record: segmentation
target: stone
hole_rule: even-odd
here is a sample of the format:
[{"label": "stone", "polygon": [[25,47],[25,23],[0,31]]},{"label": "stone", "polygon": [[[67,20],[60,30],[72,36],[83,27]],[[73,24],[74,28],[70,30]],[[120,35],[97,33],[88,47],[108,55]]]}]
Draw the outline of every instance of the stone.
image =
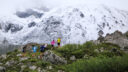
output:
[{"label": "stone", "polygon": [[24,57],[19,60],[22,61],[29,59],[28,57]]},{"label": "stone", "polygon": [[40,72],[46,72],[48,71],[44,69]]},{"label": "stone", "polygon": [[71,55],[70,60],[75,61],[76,59],[76,57],[75,56],[72,56]]},{"label": "stone", "polygon": [[10,66],[10,63],[8,62],[7,61],[5,65]]},{"label": "stone", "polygon": [[16,63],[14,60],[9,60],[11,61],[7,61],[5,65],[10,66]]},{"label": "stone", "polygon": [[22,65],[21,68],[22,69],[26,68],[27,66],[26,65]]},{"label": "stone", "polygon": [[100,48],[100,52],[104,52],[104,48],[102,48],[104,47]]},{"label": "stone", "polygon": [[36,57],[39,59],[41,59],[41,57],[39,56]]},{"label": "stone", "polygon": [[21,57],[23,55],[21,54],[17,54],[18,57]]},{"label": "stone", "polygon": [[0,63],[1,66],[3,63]]},{"label": "stone", "polygon": [[0,72],[5,72],[6,71],[5,67],[0,66]]},{"label": "stone", "polygon": [[85,54],[84,57],[86,59],[88,59],[89,58],[87,54]]},{"label": "stone", "polygon": [[46,51],[43,56],[43,60],[46,61],[51,62],[53,64],[67,64],[67,62],[64,58],[60,57],[52,52],[50,51]]},{"label": "stone", "polygon": [[23,70],[28,66],[24,65],[21,65],[21,71],[19,72],[23,72]]},{"label": "stone", "polygon": [[99,53],[99,50],[97,49],[95,49],[94,52]]},{"label": "stone", "polygon": [[1,55],[2,60],[3,59],[6,59],[8,57],[6,56],[8,55],[5,54]]},{"label": "stone", "polygon": [[40,70],[42,69],[40,68],[41,67],[37,68],[37,71],[40,72],[44,72]]},{"label": "stone", "polygon": [[58,72],[65,72],[62,70],[58,70]]},{"label": "stone", "polygon": [[35,66],[30,66],[29,69],[34,70],[38,67]]},{"label": "stone", "polygon": [[50,70],[52,69],[52,66],[50,66],[46,67]]}]

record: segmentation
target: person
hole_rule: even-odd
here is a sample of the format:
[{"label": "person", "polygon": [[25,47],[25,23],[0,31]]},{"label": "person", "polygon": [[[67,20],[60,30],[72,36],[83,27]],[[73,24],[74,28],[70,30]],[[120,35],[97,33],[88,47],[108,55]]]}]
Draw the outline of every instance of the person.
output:
[{"label": "person", "polygon": [[22,52],[23,52],[22,56],[24,57],[26,54],[26,46],[24,46]]},{"label": "person", "polygon": [[57,42],[58,46],[59,47],[60,47],[61,39],[62,38],[58,38]]},{"label": "person", "polygon": [[43,44],[45,45],[40,46],[40,52],[41,50],[40,57],[42,60],[43,52],[44,52],[46,47],[47,47],[47,44]]},{"label": "person", "polygon": [[38,47],[33,45],[32,48],[34,54],[31,56],[35,56],[36,54],[37,49]]},{"label": "person", "polygon": [[55,41],[54,39],[51,43],[52,47],[51,49],[55,48],[54,47]]}]

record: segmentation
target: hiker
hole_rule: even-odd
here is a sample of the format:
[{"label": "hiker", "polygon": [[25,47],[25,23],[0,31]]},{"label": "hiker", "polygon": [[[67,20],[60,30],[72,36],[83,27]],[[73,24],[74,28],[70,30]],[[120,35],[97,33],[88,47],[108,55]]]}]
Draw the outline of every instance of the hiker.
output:
[{"label": "hiker", "polygon": [[41,46],[40,49],[41,53],[40,54],[40,59],[42,59],[43,53],[44,52],[46,47],[47,47],[47,44],[45,44]]},{"label": "hiker", "polygon": [[58,46],[59,47],[60,47],[61,39],[62,38],[58,38],[57,42]]},{"label": "hiker", "polygon": [[54,47],[55,41],[54,39],[51,43],[52,47],[51,49],[55,48]]},{"label": "hiker", "polygon": [[23,48],[22,52],[23,52],[22,56],[24,57],[26,54],[26,44]]},{"label": "hiker", "polygon": [[31,56],[35,56],[36,54],[37,49],[38,47],[33,45],[32,48],[34,54]]}]

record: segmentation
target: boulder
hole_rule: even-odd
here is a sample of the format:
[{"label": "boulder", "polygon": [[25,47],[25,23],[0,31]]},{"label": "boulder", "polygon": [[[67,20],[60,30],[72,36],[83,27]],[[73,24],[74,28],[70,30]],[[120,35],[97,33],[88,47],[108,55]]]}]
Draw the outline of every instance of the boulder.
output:
[{"label": "boulder", "polygon": [[64,72],[66,71],[60,70],[57,71],[60,72]]},{"label": "boulder", "polygon": [[8,57],[6,56],[8,55],[5,54],[1,55],[2,60],[3,59],[6,59]]},{"label": "boulder", "polygon": [[0,63],[0,65],[3,65],[3,63]]},{"label": "boulder", "polygon": [[8,62],[7,61],[5,65],[10,66],[10,63]]},{"label": "boulder", "polygon": [[52,52],[51,51],[47,51],[44,53],[43,60],[46,61],[51,62],[53,64],[67,64],[67,62],[64,58],[60,57]]},{"label": "boulder", "polygon": [[97,49],[95,49],[94,52],[99,53],[99,50]]},{"label": "boulder", "polygon": [[5,72],[6,71],[5,67],[0,66],[0,72]]},{"label": "boulder", "polygon": [[70,60],[75,61],[76,59],[76,57],[75,56],[72,56],[71,55]]},{"label": "boulder", "polygon": [[22,65],[21,68],[22,69],[26,68],[27,66],[26,65]]},{"label": "boulder", "polygon": [[28,66],[24,65],[21,65],[21,71],[19,72],[23,72],[23,70]]},{"label": "boulder", "polygon": [[117,31],[111,34],[107,34],[105,38],[104,36],[104,39],[105,43],[110,43],[118,45],[122,48],[120,49],[124,49],[124,47],[128,46],[128,40],[127,36],[119,31]]},{"label": "boulder", "polygon": [[84,56],[85,59],[88,59],[89,57],[86,53]]},{"label": "boulder", "polygon": [[23,55],[21,54],[17,54],[18,57],[21,57]]},{"label": "boulder", "polygon": [[37,71],[40,72],[44,72],[40,70],[42,69],[40,68],[41,67],[37,68]]},{"label": "boulder", "polygon": [[102,48],[104,47],[100,48],[100,52],[104,52],[104,48]]},{"label": "boulder", "polygon": [[29,57],[24,57],[19,60],[22,61],[29,59]]},{"label": "boulder", "polygon": [[12,60],[8,61],[7,61],[5,65],[10,66],[16,63],[16,61]]},{"label": "boulder", "polygon": [[52,66],[48,66],[47,69],[51,70],[52,68]]},{"label": "boulder", "polygon": [[34,70],[38,67],[35,66],[30,66],[29,69]]}]

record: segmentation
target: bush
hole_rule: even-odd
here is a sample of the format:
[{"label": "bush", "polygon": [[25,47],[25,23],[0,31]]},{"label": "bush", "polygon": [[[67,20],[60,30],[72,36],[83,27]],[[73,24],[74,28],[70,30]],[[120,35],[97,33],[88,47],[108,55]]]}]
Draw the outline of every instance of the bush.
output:
[{"label": "bush", "polygon": [[[74,55],[77,50],[77,53],[82,52],[80,50],[80,45],[72,44],[68,44],[66,45],[61,48],[56,49],[55,51],[59,53],[61,53],[62,56],[68,59],[69,59],[70,56]],[[80,52],[78,52],[78,51],[79,51]]]},{"label": "bush", "polygon": [[[95,43],[89,42],[87,42],[81,45],[77,44],[68,44],[62,47],[55,50],[53,51],[56,53],[60,56],[62,56],[66,58],[67,59],[69,59],[72,55],[76,56],[77,59],[79,59],[83,58],[85,54],[89,56],[91,56],[95,57],[99,55],[99,54],[104,55],[110,57],[115,56],[113,55],[119,56],[117,55],[122,55],[123,51],[122,53],[120,50],[120,47],[116,45],[108,43],[101,43],[97,45],[93,44]],[[104,50],[105,51],[101,52],[98,53],[94,51],[95,49],[100,50],[102,47]],[[110,52],[113,48],[117,48],[115,49],[119,50],[118,52]]]},{"label": "bush", "polygon": [[116,56],[111,58],[100,55],[100,56],[92,58],[88,60],[82,59],[83,60],[79,60],[71,64],[67,65],[63,68],[66,72],[123,72],[128,71],[128,61],[127,63],[128,59],[128,55],[125,55],[121,57],[120,56]]}]

